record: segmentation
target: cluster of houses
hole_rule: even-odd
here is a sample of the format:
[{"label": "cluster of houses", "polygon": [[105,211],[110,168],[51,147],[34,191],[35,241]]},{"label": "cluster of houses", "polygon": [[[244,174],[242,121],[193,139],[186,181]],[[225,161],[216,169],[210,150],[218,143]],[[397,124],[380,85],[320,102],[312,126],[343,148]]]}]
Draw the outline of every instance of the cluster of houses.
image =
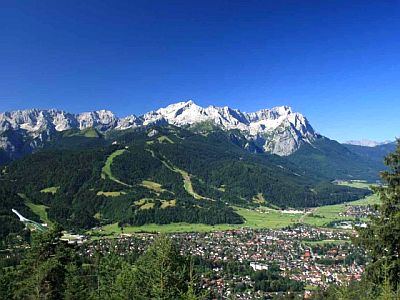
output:
[{"label": "cluster of houses", "polygon": [[345,211],[339,213],[339,216],[346,217],[352,217],[358,219],[367,218],[371,216],[378,216],[378,212],[375,208],[375,207],[370,205],[350,206],[351,205],[347,206],[346,207]]},{"label": "cluster of houses", "polygon": [[[227,263],[232,262],[248,267],[251,272],[266,270],[273,264],[278,265],[280,270],[280,275],[294,280],[303,282],[310,288],[320,287],[324,288],[333,283],[343,284],[351,280],[359,280],[364,270],[364,265],[355,262],[347,263],[345,258],[354,252],[355,248],[350,241],[351,232],[331,229],[324,229],[305,226],[292,227],[294,228],[276,229],[244,229],[227,231],[203,233],[182,233],[170,235],[179,246],[182,254],[196,256],[210,263],[212,267],[211,272],[202,275],[202,286],[213,293],[225,297],[234,294],[237,299],[255,299],[266,295],[253,289],[254,283],[248,273],[240,275],[228,272],[224,269]],[[130,236],[125,236],[113,241],[103,240],[85,244],[84,248],[85,254],[91,256],[97,251],[104,252],[116,251],[123,255],[143,252],[154,239],[156,235],[143,233]],[[236,287],[245,286],[246,288],[238,292]],[[317,251],[318,245],[322,245],[323,251]]]}]

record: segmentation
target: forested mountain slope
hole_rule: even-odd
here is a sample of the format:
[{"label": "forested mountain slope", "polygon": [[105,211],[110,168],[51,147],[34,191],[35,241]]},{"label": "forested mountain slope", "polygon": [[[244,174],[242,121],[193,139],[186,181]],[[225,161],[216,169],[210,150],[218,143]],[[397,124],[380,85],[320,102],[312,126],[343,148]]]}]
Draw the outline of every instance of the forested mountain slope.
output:
[{"label": "forested mountain slope", "polygon": [[383,160],[382,158],[395,151],[396,147],[396,143],[394,142],[390,142],[392,143],[387,143],[379,145],[372,147],[356,145],[348,144],[343,144],[344,146],[354,153],[366,159],[375,161],[379,162],[382,167],[384,166]]},{"label": "forested mountain slope", "polygon": [[299,150],[288,157],[289,160],[308,172],[319,176],[326,179],[335,180],[333,179],[349,180],[360,179],[370,181],[374,181],[379,179],[379,172],[384,169],[383,160],[386,153],[382,152],[379,159],[371,159],[365,155],[361,155],[352,151],[353,149],[343,145],[320,135],[312,144],[303,145]]},{"label": "forested mountain slope", "polygon": [[[125,131],[113,131],[104,136],[96,131],[69,130],[61,133],[40,151],[17,160],[2,169],[0,180],[5,183],[0,194],[1,218],[12,219],[11,206],[32,217],[26,206],[27,198],[34,205],[45,205],[49,219],[58,222],[67,228],[83,229],[102,224],[113,223],[140,225],[147,223],[160,223],[181,222],[214,224],[223,223],[241,223],[245,220],[230,207],[234,205],[255,207],[261,204],[282,207],[308,207],[359,199],[370,191],[334,185],[297,166],[283,157],[262,153],[251,153],[242,147],[245,141],[238,131],[227,132],[220,130],[200,133],[172,126],[130,129]],[[20,228],[13,226],[4,230],[4,235]]]},{"label": "forested mountain slope", "polygon": [[264,153],[268,159],[272,159],[270,154],[275,154],[283,158],[281,164],[293,163],[298,166],[298,174],[317,177],[327,180],[342,179],[362,179],[372,181],[378,180],[378,173],[385,167],[381,164],[384,155],[391,151],[385,147],[366,149],[351,145],[342,145],[317,133],[308,121],[306,117],[287,106],[281,106],[249,113],[225,106],[221,107],[212,106],[202,107],[191,101],[175,103],[139,116],[132,115],[122,118],[115,116],[111,111],[103,110],[74,114],[54,109],[45,110],[35,109],[0,113],[0,166],[11,161],[44,148],[68,149],[72,147],[90,148],[107,145],[112,137],[125,135],[128,130],[145,131],[157,126],[175,126],[205,135],[212,134],[228,135],[231,142],[252,153]]}]

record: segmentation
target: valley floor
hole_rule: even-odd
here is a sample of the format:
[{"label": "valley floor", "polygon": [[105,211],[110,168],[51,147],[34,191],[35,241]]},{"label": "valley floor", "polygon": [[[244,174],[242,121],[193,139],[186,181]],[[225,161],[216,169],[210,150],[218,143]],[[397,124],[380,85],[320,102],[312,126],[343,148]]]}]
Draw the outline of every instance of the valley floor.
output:
[{"label": "valley floor", "polygon": [[[235,211],[246,219],[245,224],[221,224],[215,225],[180,223],[173,223],[164,225],[154,224],[148,224],[141,226],[127,226],[122,229],[118,227],[118,223],[110,224],[87,232],[94,238],[99,237],[116,237],[122,234],[127,234],[141,232],[158,232],[167,233],[190,232],[205,232],[220,231],[244,228],[262,229],[267,228],[271,229],[278,228],[283,228],[293,224],[302,223],[317,227],[326,227],[334,221],[347,221],[359,219],[365,222],[366,216],[362,213],[365,209],[368,213],[368,205],[378,204],[380,199],[375,195],[371,195],[362,199],[355,201],[334,205],[329,205],[308,209],[301,211],[285,211],[262,207],[255,209],[250,209],[238,207],[234,207]],[[366,188],[370,184],[361,182],[353,182],[349,183],[340,183],[361,188]]]}]

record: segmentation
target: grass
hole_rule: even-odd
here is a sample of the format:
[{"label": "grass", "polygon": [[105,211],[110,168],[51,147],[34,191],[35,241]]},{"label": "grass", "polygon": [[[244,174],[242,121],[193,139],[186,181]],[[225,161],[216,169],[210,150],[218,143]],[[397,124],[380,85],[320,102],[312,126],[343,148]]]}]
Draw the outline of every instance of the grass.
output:
[{"label": "grass", "polygon": [[93,128],[88,128],[81,131],[81,132],[84,137],[93,138],[99,138],[100,136],[98,132]]},{"label": "grass", "polygon": [[351,187],[365,189],[369,189],[369,188],[374,185],[365,181],[343,181],[337,184],[340,185],[347,186]]},{"label": "grass", "polygon": [[148,202],[140,206],[140,210],[150,209],[154,207],[155,203],[154,205],[154,202]]},{"label": "grass", "polygon": [[149,209],[154,207],[155,203],[154,204],[154,199],[150,198],[145,198],[138,200],[134,202],[135,205],[139,207],[139,209]]},{"label": "grass", "polygon": [[159,136],[157,140],[161,143],[166,142],[172,144],[174,144],[174,140],[173,142],[169,137],[165,136]]},{"label": "grass", "polygon": [[47,223],[50,228],[53,224],[49,219],[47,214],[47,210],[46,210],[48,207],[44,205],[36,204],[32,203],[28,197],[24,194],[20,193],[18,195],[23,199],[26,206],[30,208],[30,210],[40,218],[42,222]]},{"label": "grass", "polygon": [[314,226],[321,227],[325,226],[328,223],[332,221],[336,221],[344,219],[354,219],[351,217],[343,217],[339,216],[339,213],[345,211],[346,206],[358,206],[378,204],[380,203],[379,197],[375,193],[362,199],[335,205],[328,205],[315,208],[311,216],[311,214],[304,217],[304,222]]},{"label": "grass", "polygon": [[304,244],[313,246],[314,245],[319,245],[334,244],[336,245],[348,243],[351,241],[349,240],[320,240],[318,241],[304,241]]},{"label": "grass", "polygon": [[[129,226],[124,228],[124,233],[147,232],[160,232],[164,233],[181,232],[200,232],[219,231],[235,229],[246,227],[251,228],[281,228],[292,224],[301,222],[318,227],[323,227],[332,221],[345,219],[338,214],[344,211],[347,205],[362,205],[379,204],[379,199],[377,195],[370,195],[362,199],[350,202],[334,205],[329,205],[318,207],[309,212],[301,214],[291,214],[283,213],[274,207],[273,208],[263,207],[258,210],[234,207],[235,211],[245,219],[245,224],[221,224],[212,226],[205,224],[174,223],[162,225],[156,224],[148,224],[141,226]],[[171,164],[166,158],[160,161],[171,170],[181,174],[185,190],[196,199],[201,199],[212,200],[196,193],[193,188],[189,173]],[[121,232],[116,223],[105,226],[101,228],[102,233],[107,236],[114,237]],[[153,199],[149,199],[145,198],[135,202],[135,205],[140,206],[140,209],[146,209],[154,207]],[[154,191],[159,192],[163,191],[162,186],[156,182],[145,180],[142,185]],[[370,188],[370,184],[366,182],[355,181],[343,182],[339,184],[360,188]],[[176,205],[176,200],[161,200],[162,204],[161,208],[165,208]],[[264,204],[266,203],[265,199],[261,193],[253,197],[253,202]],[[104,169],[108,166],[109,170],[114,157],[122,154],[124,150],[122,152],[114,153],[108,159]],[[111,171],[104,170],[104,173],[110,176]],[[154,153],[151,149],[147,149],[151,154],[155,157]],[[217,189],[222,191],[226,188],[222,186]],[[346,219],[352,219],[347,216]]]},{"label": "grass", "polygon": [[[356,205],[379,204],[379,198],[375,195],[371,195],[359,200],[335,205],[328,205],[315,208],[311,213],[299,214],[291,214],[283,213],[278,210],[266,207],[262,207],[256,210],[237,207],[233,207],[238,214],[245,218],[245,224],[220,224],[216,225],[181,223],[174,223],[162,225],[156,224],[148,224],[141,226],[132,226],[124,227],[124,233],[149,232],[174,233],[185,232],[201,232],[222,231],[226,230],[239,229],[244,227],[257,229],[264,228],[282,228],[297,223],[301,222],[318,227],[324,227],[328,223],[332,221],[344,219],[337,214],[344,211],[346,205]],[[115,237],[121,232],[116,223],[101,227],[101,233],[109,237]],[[148,208],[144,205],[153,204],[155,203],[145,203],[150,199],[143,199],[134,203],[142,209]],[[162,209],[173,203],[176,204],[175,200],[169,201],[162,201]],[[340,241],[327,240],[315,242],[315,243],[337,243]],[[346,217],[345,219],[352,219],[350,217]]]},{"label": "grass", "polygon": [[378,204],[378,205],[381,203],[378,195],[377,194],[373,194],[371,195],[365,197],[365,198],[358,200],[350,202],[349,202],[346,204],[353,205],[361,205],[359,206],[366,205],[371,205]]},{"label": "grass", "polygon": [[[140,206],[145,204],[147,200],[149,200],[148,198],[144,198],[139,200],[138,200],[134,202],[135,205]],[[152,200],[151,198],[150,200]]]},{"label": "grass", "polygon": [[214,201],[213,199],[207,198],[195,192],[193,187],[189,173],[185,171],[174,166],[173,165],[173,170],[176,172],[180,173],[183,179],[184,185],[185,190],[196,199],[199,200],[210,200]]},{"label": "grass", "polygon": [[162,200],[161,208],[163,209],[166,208],[171,207],[175,207],[176,205],[176,199],[172,199],[174,200]]},{"label": "grass", "polygon": [[161,184],[151,181],[147,180],[143,180],[145,181],[142,181],[142,186],[152,190],[156,192],[160,193],[166,190],[164,189],[163,189]]},{"label": "grass", "polygon": [[53,194],[53,195],[57,193],[57,192],[60,187],[58,186],[56,187],[49,187],[41,190],[40,192],[45,193],[49,193]]},{"label": "grass", "polygon": [[126,150],[127,149],[119,149],[112,153],[107,159],[105,164],[102,169],[101,176],[102,179],[104,179],[108,178],[113,181],[125,186],[129,186],[129,187],[131,186],[119,180],[115,177],[113,175],[111,171],[111,166],[114,159],[118,156],[122,155]]},{"label": "grass", "polygon": [[299,222],[299,220],[302,215],[296,214],[286,214],[276,210],[265,208],[261,210],[257,210],[235,207],[235,210],[242,216],[247,220],[244,224],[245,227],[256,228],[280,228],[285,227],[291,224]]},{"label": "grass", "polygon": [[[220,224],[216,225],[181,223],[172,223],[163,225],[155,224],[148,224],[141,226],[132,226],[124,227],[124,233],[151,232],[171,233],[178,232],[206,232],[239,229],[244,227],[255,228],[281,228],[289,225],[298,222],[299,215],[284,214],[274,210],[266,209],[263,211],[259,211],[236,207],[234,209],[247,220],[244,224]],[[116,237],[121,231],[116,223],[103,226],[100,232],[109,237]],[[94,232],[99,233],[99,230]]]},{"label": "grass", "polygon": [[[213,199],[207,198],[198,194],[194,191],[193,187],[189,173],[175,166],[164,157],[163,158],[165,159],[160,160],[167,168],[174,172],[179,173],[182,177],[183,179],[184,189],[197,200],[209,200],[214,201]],[[147,149],[151,154],[154,157],[156,157],[154,153],[151,149]]]},{"label": "grass", "polygon": [[64,135],[66,137],[81,136],[89,138],[99,138],[100,136],[100,135],[96,129],[92,128],[86,128],[88,129],[78,130],[73,130],[65,132]]},{"label": "grass", "polygon": [[266,202],[264,197],[262,193],[257,193],[257,195],[253,197],[252,201],[255,203],[260,204],[264,204]]},{"label": "grass", "polygon": [[221,186],[216,189],[220,191],[222,192],[225,192],[226,191],[225,186],[226,185],[221,185]]},{"label": "grass", "polygon": [[124,195],[127,193],[123,191],[118,191],[108,192],[100,191],[98,192],[97,193],[98,196],[103,196],[101,195],[108,197],[117,197],[123,195]]}]

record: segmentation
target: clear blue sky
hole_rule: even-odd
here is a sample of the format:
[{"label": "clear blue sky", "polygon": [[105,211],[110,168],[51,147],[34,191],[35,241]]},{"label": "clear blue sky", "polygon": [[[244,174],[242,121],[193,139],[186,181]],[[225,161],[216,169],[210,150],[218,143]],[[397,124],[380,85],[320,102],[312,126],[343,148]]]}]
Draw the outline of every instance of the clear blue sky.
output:
[{"label": "clear blue sky", "polygon": [[104,108],[112,110],[119,116],[138,114],[175,102],[192,99],[200,105],[227,105],[247,112],[279,105],[289,105],[306,116],[317,131],[329,137],[340,140],[367,138],[378,140],[391,139],[400,135],[400,1],[307,0],[295,1],[217,1],[150,1],[87,1],[28,1],[0,1],[0,111],[30,108],[56,108],[77,112]]}]

